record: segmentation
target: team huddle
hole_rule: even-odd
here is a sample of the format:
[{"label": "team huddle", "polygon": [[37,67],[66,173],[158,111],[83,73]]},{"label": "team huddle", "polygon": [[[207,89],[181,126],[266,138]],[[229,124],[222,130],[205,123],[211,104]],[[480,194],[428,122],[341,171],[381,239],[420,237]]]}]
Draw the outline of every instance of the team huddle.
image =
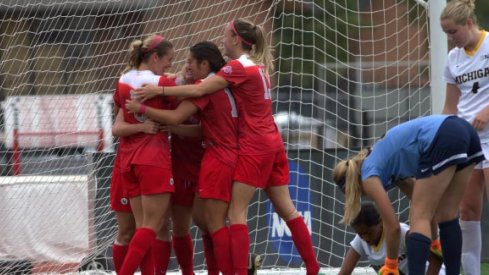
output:
[{"label": "team huddle", "polygon": [[226,25],[222,41],[229,62],[225,62],[217,46],[210,42],[200,42],[191,47],[184,75],[175,77],[165,76],[165,71],[170,68],[174,52],[171,41],[156,34],[143,41],[133,41],[129,66],[120,78],[114,96],[116,118],[113,128],[114,135],[120,138],[113,174],[111,200],[118,222],[118,234],[113,246],[114,265],[118,274],[132,274],[139,268],[142,274],[166,274],[173,243],[177,260],[183,274],[193,274],[193,248],[190,230],[192,219],[201,232],[207,269],[210,274],[248,274],[249,250],[249,237],[247,225],[247,208],[257,187],[262,188],[269,197],[278,213],[287,223],[292,233],[295,244],[306,265],[308,274],[317,274],[319,270],[308,229],[291,200],[288,189],[289,177],[288,162],[281,137],[273,120],[268,72],[272,70],[270,54],[263,29],[247,21],[235,20]]},{"label": "team huddle", "polygon": [[[241,18],[225,24],[222,41],[226,62],[218,47],[213,42],[203,41],[190,47],[185,68],[179,75],[166,74],[172,65],[174,49],[170,39],[157,35],[133,42],[127,68],[119,79],[113,96],[115,120],[112,131],[119,141],[111,182],[111,206],[116,214],[118,229],[113,246],[113,261],[117,274],[133,274],[139,268],[142,274],[166,274],[172,249],[183,275],[193,275],[193,241],[189,233],[192,223],[199,228],[203,243],[207,274],[247,275],[254,259],[249,254],[250,241],[247,224],[247,209],[257,188],[263,189],[276,211],[289,227],[295,246],[305,264],[307,275],[317,275],[320,268],[307,226],[293,204],[289,192],[289,167],[283,141],[273,119],[269,75],[273,69],[272,60],[264,29]],[[489,59],[482,64],[476,56],[489,49],[489,36],[476,25],[473,0],[451,0],[441,15],[442,28],[457,46],[450,53],[445,78],[448,84],[445,115],[434,115],[411,120],[391,129],[369,149],[362,150],[354,158],[339,162],[333,172],[333,179],[345,195],[345,212],[342,222],[351,226],[358,234],[344,260],[339,274],[351,274],[361,256],[366,256],[380,274],[459,274],[463,261],[465,274],[480,274],[480,249],[471,245],[462,254],[462,244],[475,242],[461,233],[464,228],[464,209],[481,205],[469,205],[477,190],[489,165],[484,156],[489,157],[489,144],[484,136],[489,118],[481,104],[489,90],[489,77],[458,83],[458,77],[481,66],[489,67]],[[411,199],[410,225],[400,224],[386,191],[396,186]],[[480,211],[478,217],[468,217],[472,239],[480,237]],[[362,196],[370,197],[374,204],[361,203]],[[479,91],[474,93],[472,81],[477,83]]]}]

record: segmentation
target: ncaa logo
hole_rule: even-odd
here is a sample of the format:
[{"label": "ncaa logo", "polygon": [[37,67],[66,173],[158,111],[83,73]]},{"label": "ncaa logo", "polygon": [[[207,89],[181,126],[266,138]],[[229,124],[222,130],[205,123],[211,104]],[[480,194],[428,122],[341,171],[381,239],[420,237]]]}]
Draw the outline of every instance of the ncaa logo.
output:
[{"label": "ncaa logo", "polygon": [[121,198],[120,203],[123,205],[127,205],[128,203],[128,202],[127,198]]},{"label": "ncaa logo", "polygon": [[169,184],[173,186],[174,184],[174,179],[172,178],[170,178]]},{"label": "ncaa logo", "polygon": [[[300,265],[302,264],[302,260],[296,249],[292,239],[290,230],[287,226],[285,221],[276,213],[270,201],[267,202],[267,208],[270,212],[268,223],[269,223],[269,229],[268,238],[271,242],[273,249],[278,253],[281,260],[285,262]],[[305,173],[301,168],[297,162],[289,161],[289,175],[290,179],[289,186],[289,190],[291,198],[297,210],[304,220],[311,235],[312,229],[312,214],[311,197],[308,173]],[[313,243],[317,243],[317,234],[314,234],[312,239]]]}]

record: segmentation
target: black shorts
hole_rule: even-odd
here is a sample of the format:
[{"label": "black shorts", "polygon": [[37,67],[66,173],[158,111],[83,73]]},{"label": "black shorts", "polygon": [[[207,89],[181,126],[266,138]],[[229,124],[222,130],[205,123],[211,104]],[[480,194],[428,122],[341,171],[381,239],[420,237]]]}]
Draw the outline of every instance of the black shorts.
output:
[{"label": "black shorts", "polygon": [[419,166],[416,179],[425,178],[439,173],[448,167],[453,165],[457,165],[457,171],[462,169],[474,163],[478,163],[485,159],[481,147],[479,136],[473,127],[466,120],[453,116],[447,118],[440,126],[428,150],[420,154]]}]

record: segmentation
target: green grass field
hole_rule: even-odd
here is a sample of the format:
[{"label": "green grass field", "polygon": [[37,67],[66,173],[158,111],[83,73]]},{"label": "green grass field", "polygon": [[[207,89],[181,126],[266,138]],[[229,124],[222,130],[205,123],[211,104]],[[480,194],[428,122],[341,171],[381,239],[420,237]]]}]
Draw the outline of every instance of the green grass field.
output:
[{"label": "green grass field", "polygon": [[481,275],[489,275],[489,263],[483,263],[481,267]]}]

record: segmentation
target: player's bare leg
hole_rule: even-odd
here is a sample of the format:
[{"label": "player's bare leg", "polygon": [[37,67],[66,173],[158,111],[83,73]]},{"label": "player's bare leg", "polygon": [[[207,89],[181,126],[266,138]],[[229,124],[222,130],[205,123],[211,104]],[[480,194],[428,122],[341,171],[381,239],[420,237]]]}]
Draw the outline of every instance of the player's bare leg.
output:
[{"label": "player's bare leg", "polygon": [[[435,216],[431,221],[431,237],[432,241],[431,246],[431,251],[436,255],[441,258],[442,258],[442,254],[441,247],[438,234],[438,223]],[[398,182],[396,182],[396,186],[411,200],[415,182],[415,178],[409,178]]]},{"label": "player's bare leg", "polygon": [[288,185],[283,185],[279,186],[275,186],[266,188],[265,191],[270,199],[276,211],[281,218],[284,219],[292,233],[292,238],[297,249],[306,266],[307,274],[310,275],[314,275],[318,274],[320,268],[313,249],[310,233],[301,215],[297,211],[291,199],[288,187]]},{"label": "player's bare leg", "polygon": [[[458,220],[458,206],[461,200],[471,172],[473,165],[456,172],[456,167],[452,166],[435,175],[428,178],[418,180],[415,185],[413,196],[411,211],[411,233],[408,243],[409,267],[415,273],[419,271],[424,272],[424,266],[427,260],[431,233],[430,225],[430,221],[436,213],[436,218],[439,222],[440,234],[440,238],[444,255],[444,260],[447,270],[447,274],[454,274],[460,272],[461,240],[461,232]],[[409,250],[416,252],[409,254]]]},{"label": "player's bare leg", "polygon": [[192,211],[192,218],[195,225],[203,232],[208,232],[205,214],[206,212],[204,206],[204,200],[202,199],[197,195],[194,198],[193,206]]},{"label": "player's bare leg", "polygon": [[128,245],[134,233],[136,225],[135,221],[134,216],[131,212],[121,212],[116,212],[117,229],[118,228],[116,237],[116,241],[120,244],[123,245]]}]

